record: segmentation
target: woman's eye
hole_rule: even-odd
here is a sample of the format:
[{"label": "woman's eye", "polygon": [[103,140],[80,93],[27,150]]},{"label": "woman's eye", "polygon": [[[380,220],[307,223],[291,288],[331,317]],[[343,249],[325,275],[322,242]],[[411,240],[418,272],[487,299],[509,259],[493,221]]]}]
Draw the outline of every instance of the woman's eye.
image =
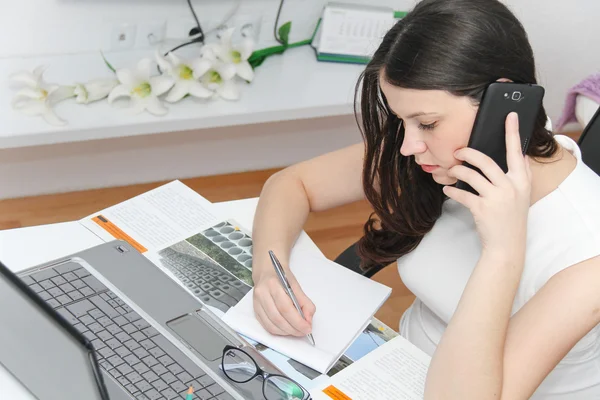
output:
[{"label": "woman's eye", "polygon": [[424,130],[433,130],[435,127],[436,125],[435,121],[434,123],[428,124],[419,124],[419,129]]}]

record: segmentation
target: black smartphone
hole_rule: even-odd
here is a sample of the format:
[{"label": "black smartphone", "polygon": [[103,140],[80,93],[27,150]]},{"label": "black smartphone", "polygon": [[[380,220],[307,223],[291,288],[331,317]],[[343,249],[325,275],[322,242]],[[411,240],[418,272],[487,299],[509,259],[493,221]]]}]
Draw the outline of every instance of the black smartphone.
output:
[{"label": "black smartphone", "polygon": [[[506,155],[506,119],[509,113],[515,111],[518,115],[522,153],[525,154],[541,107],[545,91],[543,87],[535,84],[530,84],[507,82],[494,82],[487,87],[484,93],[476,116],[467,147],[473,148],[487,155],[495,161],[506,174],[508,170]],[[455,187],[477,194],[476,190],[463,181],[458,181]],[[478,168],[464,162],[463,165],[475,170],[485,176]]]}]

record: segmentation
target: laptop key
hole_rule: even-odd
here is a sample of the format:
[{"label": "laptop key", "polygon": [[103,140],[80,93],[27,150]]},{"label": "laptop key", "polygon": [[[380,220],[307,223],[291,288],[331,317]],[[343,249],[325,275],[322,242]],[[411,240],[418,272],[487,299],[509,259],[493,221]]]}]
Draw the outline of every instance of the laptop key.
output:
[{"label": "laptop key", "polygon": [[153,389],[149,391],[144,394],[150,399],[153,400],[157,400],[162,399],[162,395],[155,389]]},{"label": "laptop key", "polygon": [[150,383],[145,380],[143,380],[138,382],[134,385],[142,392],[145,392],[151,389],[152,389],[152,387]]},{"label": "laptop key", "polygon": [[[139,392],[138,391],[137,388],[131,383],[129,383],[125,385],[126,390],[130,392],[132,395]],[[136,396],[135,398],[137,399],[140,398]]]},{"label": "laptop key", "polygon": [[183,373],[177,374],[178,379],[183,382],[187,384],[189,382],[193,380],[193,377],[188,373],[184,371]]},{"label": "laptop key", "polygon": [[52,287],[46,290],[54,297],[57,297],[63,295],[64,293],[60,288],[56,287]]},{"label": "laptop key", "polygon": [[127,356],[132,354],[131,351],[124,346],[120,346],[114,350],[119,356],[123,358]]},{"label": "laptop key", "polygon": [[58,274],[54,268],[47,268],[30,275],[32,278],[38,282],[57,276]]},{"label": "laptop key", "polygon": [[124,344],[129,350],[133,352],[140,358],[144,357],[149,354],[143,348],[142,349],[138,343],[131,339],[127,341]]},{"label": "laptop key", "polygon": [[100,349],[98,349],[98,353],[103,357],[106,359],[114,355],[115,355],[114,351],[108,347],[104,347]]},{"label": "laptop key", "polygon": [[194,394],[197,398],[203,400],[207,399],[211,399],[213,396],[212,394],[205,389],[202,389],[195,391]]},{"label": "laptop key", "polygon": [[145,372],[147,373],[142,374],[143,378],[149,382],[153,382],[159,378],[157,374],[152,371]]},{"label": "laptop key", "polygon": [[152,368],[153,371],[160,376],[164,375],[168,373],[168,370],[161,364],[156,364],[158,365],[154,365]]},{"label": "laptop key", "polygon": [[178,393],[171,388],[164,389],[166,390],[161,391],[161,395],[162,395],[164,399],[170,400],[175,399],[179,397]]},{"label": "laptop key", "polygon": [[224,390],[222,387],[215,383],[216,384],[211,385],[206,388],[211,394],[215,396],[219,394],[224,392]]},{"label": "laptop key", "polygon": [[149,350],[156,346],[154,342],[149,339],[146,339],[140,342],[140,344],[147,350]]},{"label": "laptop key", "polygon": [[134,371],[133,370],[128,364],[123,364],[117,367],[117,368],[121,373],[125,375],[130,373]]},{"label": "laptop key", "polygon": [[76,318],[79,318],[87,314],[87,312],[95,308],[93,304],[88,300],[87,299],[72,304],[66,307]]},{"label": "laptop key", "polygon": [[149,367],[143,363],[141,362],[136,364],[132,367],[140,374],[143,374],[149,371],[150,371]]},{"label": "laptop key", "polygon": [[138,320],[133,322],[134,325],[140,330],[142,330],[150,326],[145,320],[141,319]]},{"label": "laptop key", "polygon": [[113,355],[106,359],[110,364],[111,365],[115,368],[123,364],[124,362],[118,355],[114,354]]},{"label": "laptop key", "polygon": [[80,278],[87,277],[85,276],[90,276],[90,274],[87,270],[83,268],[81,268],[74,270],[73,273]]},{"label": "laptop key", "polygon": [[[46,281],[41,281],[38,286],[40,286],[43,288],[47,290],[52,288],[55,287],[54,283],[49,280],[44,280]],[[35,292],[36,290],[36,285],[32,285],[31,287]]]},{"label": "laptop key", "polygon": [[134,340],[139,343],[145,340],[146,338],[146,336],[142,333],[139,331],[135,331],[131,333],[131,338]]},{"label": "laptop key", "polygon": [[170,365],[169,364],[168,369],[175,375],[176,375],[182,372],[183,372],[183,370],[179,364],[175,363]]},{"label": "laptop key", "polygon": [[[114,318],[118,316],[119,316],[118,312],[112,307],[104,300],[98,296],[94,296],[89,299],[93,304],[94,304],[105,314],[110,318]],[[83,288],[82,291],[83,293]]]},{"label": "laptop key", "polygon": [[100,330],[102,331],[96,332],[96,334],[102,341],[106,343],[108,341],[112,338],[112,334],[111,336],[110,333],[105,330]]},{"label": "laptop key", "polygon": [[165,355],[164,351],[158,347],[154,347],[149,350],[149,353],[153,355],[156,358],[158,358],[164,355]]},{"label": "laptop key", "polygon": [[41,286],[39,285],[41,284],[34,283],[34,284],[29,287],[35,292],[38,293],[42,292],[45,288]]},{"label": "laptop key", "polygon": [[191,359],[186,356],[174,345],[170,342],[164,336],[160,335],[148,340],[153,341],[175,361],[179,363],[184,369],[194,377],[201,376],[205,374],[199,366],[194,363]]},{"label": "laptop key", "polygon": [[179,393],[188,389],[188,387],[179,380],[177,380],[171,383],[170,384],[170,385],[173,389]]},{"label": "laptop key", "polygon": [[128,378],[130,382],[134,384],[138,382],[143,379],[141,375],[137,372],[135,371],[128,374],[127,375],[127,380]]},{"label": "laptop key", "polygon": [[127,324],[122,326],[122,329],[126,332],[131,335],[132,334],[135,332],[137,332],[137,328],[132,324],[128,323]]},{"label": "laptop key", "polygon": [[121,376],[117,378],[117,381],[122,385],[124,386],[130,384],[129,380],[124,376]]},{"label": "laptop key", "polygon": [[76,289],[80,289],[88,286],[85,283],[79,279],[75,279],[77,280],[70,281],[71,285],[75,287]]},{"label": "laptop key", "polygon": [[164,374],[161,374],[161,378],[169,385],[174,382],[178,380],[177,379],[171,372],[168,372]]},{"label": "laptop key", "polygon": [[129,312],[124,315],[125,318],[131,322],[132,322],[139,320],[141,318],[137,313],[133,312]]},{"label": "laptop key", "polygon": [[209,375],[206,375],[196,378],[196,380],[200,385],[200,387],[206,387],[211,385],[215,383],[215,382]]},{"label": "laptop key", "polygon": [[29,276],[21,276],[20,278],[22,282],[29,286],[35,283],[35,281]]},{"label": "laptop key", "polygon": [[65,263],[54,268],[58,274],[64,274],[78,269],[82,269],[79,264],[73,263]]},{"label": "laptop key", "polygon": [[159,361],[165,366],[166,366],[170,365],[174,363],[174,360],[166,354],[161,357],[158,358]]},{"label": "laptop key", "polygon": [[56,310],[66,321],[73,325],[77,324],[78,322],[77,318],[76,318],[65,308],[61,307]]},{"label": "laptop key", "polygon": [[92,289],[96,292],[103,292],[103,291],[107,290],[106,286],[103,284],[96,278],[90,275],[90,276],[83,277],[82,280]]},{"label": "laptop key", "polygon": [[126,332],[121,331],[116,334],[115,335],[115,336],[120,342],[124,344],[125,343],[132,339],[131,338]]},{"label": "laptop key", "polygon": [[85,297],[89,297],[95,294],[95,292],[87,286],[80,289],[79,289],[83,296],[84,295]]},{"label": "laptop key", "polygon": [[62,276],[67,282],[71,282],[77,279],[78,279],[76,275],[75,274],[71,272],[66,272],[68,273],[64,273]]},{"label": "laptop key", "polygon": [[67,283],[67,282],[64,278],[60,276],[57,276],[50,279],[55,285],[59,286],[63,284]]},{"label": "laptop key", "polygon": [[160,378],[152,382],[152,384],[159,392],[168,388],[168,385]]},{"label": "laptop key", "polygon": [[64,294],[64,295],[59,296],[55,299],[58,301],[62,304],[67,304],[71,302],[72,302],[72,300],[68,295]]},{"label": "laptop key", "polygon": [[119,316],[115,318],[114,317],[113,322],[116,324],[121,327],[122,327],[128,324],[129,322],[123,316]]},{"label": "laptop key", "polygon": [[159,333],[154,327],[150,326],[142,331],[146,336],[150,338],[155,336],[159,335]]},{"label": "laptop key", "polygon": [[68,294],[70,292],[75,290],[75,287],[68,283],[65,283],[59,286],[62,291]]}]

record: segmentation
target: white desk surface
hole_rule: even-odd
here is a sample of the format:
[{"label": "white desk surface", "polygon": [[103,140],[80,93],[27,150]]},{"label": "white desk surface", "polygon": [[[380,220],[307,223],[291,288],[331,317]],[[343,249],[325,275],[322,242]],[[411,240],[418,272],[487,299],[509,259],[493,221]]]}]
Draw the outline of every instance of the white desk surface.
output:
[{"label": "white desk surface", "polygon": [[[174,104],[165,103],[169,110],[166,116],[154,116],[146,112],[136,116],[127,115],[125,110],[110,105],[104,100],[87,105],[80,105],[69,99],[58,104],[54,110],[67,121],[69,125],[58,127],[47,124],[42,118],[24,116],[11,109],[11,101],[16,91],[7,82],[10,75],[23,69],[31,71],[39,65],[46,65],[45,79],[49,82],[67,84],[114,76],[104,63],[99,53],[67,55],[48,57],[13,59],[0,59],[0,149],[148,134],[166,133],[177,131],[330,116],[352,114],[354,88],[363,65],[318,62],[311,47],[306,46],[287,50],[284,54],[270,57],[256,70],[255,79],[250,85],[240,81],[241,97],[238,101],[215,100],[203,102],[188,98]],[[154,57],[152,50],[111,53],[106,55],[115,68],[134,67],[138,60],[144,57]],[[186,56],[187,49],[182,49],[181,55]]]},{"label": "white desk surface", "polygon": [[[83,236],[81,226],[75,221],[0,231],[0,259],[12,270],[16,272],[41,263],[101,244],[102,240],[90,232]],[[216,212],[221,215],[235,218],[243,226],[247,229],[251,229],[258,197],[234,201],[215,203]],[[13,400],[27,400],[32,399],[0,364],[0,397]],[[299,238],[297,244],[301,244],[304,248],[313,248],[316,252],[323,254],[304,231]]]}]

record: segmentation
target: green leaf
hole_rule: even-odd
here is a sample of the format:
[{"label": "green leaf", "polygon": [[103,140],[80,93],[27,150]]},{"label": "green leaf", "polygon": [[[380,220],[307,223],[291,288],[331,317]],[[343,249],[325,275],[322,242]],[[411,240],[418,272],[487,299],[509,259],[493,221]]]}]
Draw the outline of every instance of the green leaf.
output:
[{"label": "green leaf", "polygon": [[267,56],[262,55],[264,56],[253,57],[255,58],[248,59],[248,61],[252,68],[255,68],[261,65],[267,57]]},{"label": "green leaf", "polygon": [[291,28],[291,21],[289,21],[281,26],[278,31],[279,37],[281,41],[282,41],[284,45],[287,45],[289,41],[289,35]]},{"label": "green leaf", "polygon": [[105,63],[110,70],[114,73],[116,73],[116,69],[108,62],[103,53],[102,51],[101,54],[101,55]]}]

